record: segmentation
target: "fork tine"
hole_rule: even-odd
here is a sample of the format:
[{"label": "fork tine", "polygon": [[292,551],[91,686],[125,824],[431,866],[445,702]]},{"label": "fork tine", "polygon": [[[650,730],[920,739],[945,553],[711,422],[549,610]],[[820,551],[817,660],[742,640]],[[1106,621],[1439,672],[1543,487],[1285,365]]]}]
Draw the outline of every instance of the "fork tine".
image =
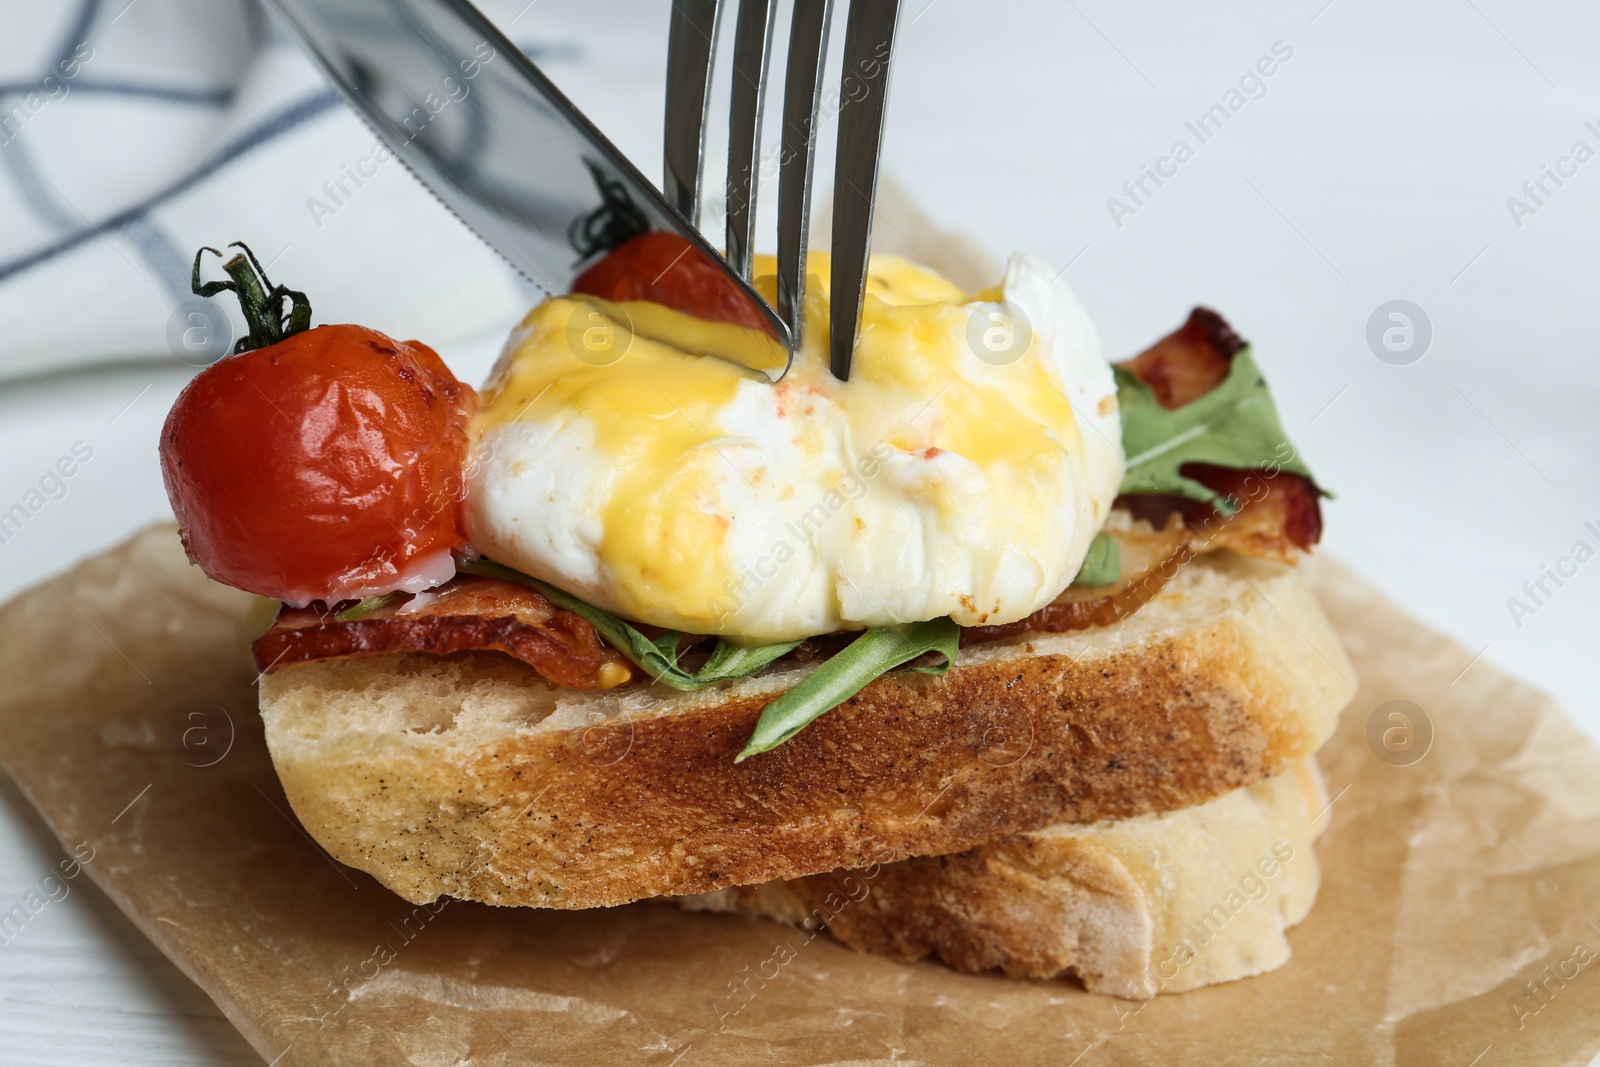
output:
[{"label": "fork tine", "polygon": [[779,183],[779,204],[777,312],[790,328],[793,343],[797,350],[803,341],[805,270],[812,175],[821,75],[825,61],[832,0],[795,0],[786,73]]},{"label": "fork tine", "polygon": [[848,16],[843,60],[832,229],[830,367],[835,378],[848,381],[861,316],[873,223],[890,69],[899,5],[898,0],[852,0]]},{"label": "fork tine", "polygon": [[729,127],[729,151],[727,175],[726,249],[729,265],[746,281],[750,280],[756,211],[755,202],[759,177],[762,113],[777,0],[739,0],[734,46]]},{"label": "fork tine", "polygon": [[697,228],[699,224],[700,181],[716,28],[721,6],[720,0],[673,0],[669,31],[664,149],[665,169],[663,191],[668,202]]}]

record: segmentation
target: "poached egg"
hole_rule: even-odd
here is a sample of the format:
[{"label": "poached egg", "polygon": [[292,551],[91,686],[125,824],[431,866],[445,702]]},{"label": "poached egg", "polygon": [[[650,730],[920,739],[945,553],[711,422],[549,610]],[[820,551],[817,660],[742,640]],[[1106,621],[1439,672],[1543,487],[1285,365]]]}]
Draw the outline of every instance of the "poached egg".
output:
[{"label": "poached egg", "polygon": [[[1059,596],[1077,573],[1122,481],[1123,462],[1115,383],[1089,319],[1067,286],[1041,259],[1014,254],[1000,286],[972,297],[930,270],[891,255],[872,258],[851,380],[841,383],[828,373],[828,257],[818,252],[808,261],[804,339],[788,375],[776,385],[731,363],[634,334],[616,306],[579,295],[550,298],[533,309],[513,333],[482,395],[466,505],[467,531],[477,551],[615,613],[648,624],[755,645],[949,616],[963,626],[1020,620]],[[756,257],[756,287],[772,300],[776,274],[773,257]]]}]

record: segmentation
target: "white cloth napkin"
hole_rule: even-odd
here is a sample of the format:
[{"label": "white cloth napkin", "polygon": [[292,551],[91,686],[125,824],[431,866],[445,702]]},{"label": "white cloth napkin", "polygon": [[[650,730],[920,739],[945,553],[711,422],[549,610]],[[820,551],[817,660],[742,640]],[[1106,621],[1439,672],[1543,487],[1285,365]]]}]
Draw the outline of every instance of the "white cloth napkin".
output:
[{"label": "white cloth napkin", "polygon": [[[316,322],[359,322],[403,339],[419,338],[442,350],[483,344],[504,333],[537,294],[391,159],[359,186],[346,176],[377,146],[376,137],[336,97],[290,35],[251,0],[0,0],[0,247],[0,381],[129,358],[178,357],[196,248],[245,241],[268,266],[272,280],[309,294]],[[238,333],[244,324],[230,297],[222,297]],[[207,277],[220,277],[217,260],[208,256]]]}]

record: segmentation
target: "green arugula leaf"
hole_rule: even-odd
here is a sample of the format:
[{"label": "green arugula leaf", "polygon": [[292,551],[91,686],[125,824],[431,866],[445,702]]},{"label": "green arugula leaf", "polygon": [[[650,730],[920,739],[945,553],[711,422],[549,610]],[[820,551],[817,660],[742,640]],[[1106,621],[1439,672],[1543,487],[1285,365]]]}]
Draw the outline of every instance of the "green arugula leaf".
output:
[{"label": "green arugula leaf", "polygon": [[333,619],[339,622],[355,621],[367,617],[403,596],[403,592],[395,591],[389,593],[370,596],[360,599],[350,606],[334,614]]},{"label": "green arugula leaf", "polygon": [[457,571],[522,584],[538,591],[553,603],[586,619],[616,649],[659,682],[681,691],[692,691],[717,682],[753,675],[799,645],[799,641],[744,648],[720,639],[711,656],[698,672],[688,673],[677,665],[677,651],[680,633],[670,631],[653,640],[619,618],[549,584],[510,568],[487,560],[457,558]]},{"label": "green arugula leaf", "polygon": [[1223,496],[1179,472],[1184,463],[1202,462],[1230,468],[1281,470],[1313,478],[1284,432],[1268,388],[1247,347],[1233,355],[1229,374],[1212,392],[1172,411],[1162,407],[1152,390],[1133,373],[1116,368],[1126,470],[1120,493],[1172,493],[1204,502],[1228,514],[1236,508]]},{"label": "green arugula leaf", "polygon": [[[960,628],[950,618],[944,618],[907,626],[869,630],[766,707],[749,742],[735,761],[778,746],[824,713],[842,703],[879,676],[932,650],[944,656],[941,664],[909,668],[919,673],[942,674],[953,664],[958,651]],[[657,681],[686,692],[718,682],[753,675],[798,646],[800,641],[745,648],[720,639],[708,661],[694,674],[680,669],[675,658],[679,634],[671,631],[653,640],[622,620],[550,584],[489,560],[456,558],[457,571],[517,583],[535,589],[553,603],[588,620],[606,640]]]},{"label": "green arugula leaf", "polygon": [[1116,582],[1120,576],[1120,550],[1117,542],[1106,533],[1100,532],[1093,538],[1080,570],[1071,584],[1077,587],[1094,588],[1107,586]]},{"label": "green arugula leaf", "polygon": [[735,645],[724,640],[719,640],[711,656],[694,676],[705,684],[714,681],[745,677],[758,672],[777,659],[797,647],[802,642],[798,641],[746,648]]},{"label": "green arugula leaf", "polygon": [[945,658],[941,665],[910,668],[919,673],[942,674],[955,662],[959,645],[960,627],[948,617],[905,626],[870,629],[814,670],[797,685],[765,706],[751,737],[734,762],[777,748],[819,717],[848,700],[876,678],[930,651],[938,652]]}]

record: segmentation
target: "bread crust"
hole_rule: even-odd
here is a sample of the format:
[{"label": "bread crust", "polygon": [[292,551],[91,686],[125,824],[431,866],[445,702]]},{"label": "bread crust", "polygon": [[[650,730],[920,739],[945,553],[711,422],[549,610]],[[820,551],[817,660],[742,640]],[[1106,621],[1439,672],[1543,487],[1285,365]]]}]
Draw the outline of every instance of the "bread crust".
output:
[{"label": "bread crust", "polygon": [[964,850],[991,840],[1065,822],[1089,823],[1187,807],[1274,775],[1320,746],[1354,689],[1354,671],[1311,594],[1291,568],[1223,554],[1191,564],[1139,613],[1113,628],[1000,642],[964,650],[959,664],[940,678],[901,673],[880,679],[773,752],[733,764],[765,704],[804,674],[792,669],[690,694],[659,694],[659,687],[599,694],[555,690],[522,665],[493,655],[376,657],[299,665],[269,674],[260,685],[267,740],[289,801],[308,830],[336,859],[369,872],[404,898],[421,903],[445,894],[495,904],[575,908],[614,905],[649,896],[686,894]]},{"label": "bread crust", "polygon": [[1316,820],[1328,801],[1315,760],[1307,759],[1275,777],[1188,809],[1085,827],[1068,826],[1002,839],[965,852],[719,891],[677,901],[686,910],[748,913],[822,929],[856,950],[909,962],[932,956],[961,971],[1000,970],[1012,977],[1047,978],[1074,973],[1090,991],[1140,999],[1259,974],[1282,965],[1290,955],[1284,931],[1307,916],[1320,884],[1320,870],[1312,845],[1325,820]]}]

